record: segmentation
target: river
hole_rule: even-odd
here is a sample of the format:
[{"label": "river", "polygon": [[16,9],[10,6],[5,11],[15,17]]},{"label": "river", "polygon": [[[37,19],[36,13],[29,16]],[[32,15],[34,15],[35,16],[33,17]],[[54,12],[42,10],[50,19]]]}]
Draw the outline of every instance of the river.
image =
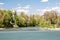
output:
[{"label": "river", "polygon": [[60,31],[0,31],[0,40],[60,40]]}]

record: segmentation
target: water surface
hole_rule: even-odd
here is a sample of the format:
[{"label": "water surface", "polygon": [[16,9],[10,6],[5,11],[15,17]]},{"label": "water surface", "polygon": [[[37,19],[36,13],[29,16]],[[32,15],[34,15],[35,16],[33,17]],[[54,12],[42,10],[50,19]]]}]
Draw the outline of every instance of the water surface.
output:
[{"label": "water surface", "polygon": [[60,40],[60,31],[0,31],[0,40]]}]

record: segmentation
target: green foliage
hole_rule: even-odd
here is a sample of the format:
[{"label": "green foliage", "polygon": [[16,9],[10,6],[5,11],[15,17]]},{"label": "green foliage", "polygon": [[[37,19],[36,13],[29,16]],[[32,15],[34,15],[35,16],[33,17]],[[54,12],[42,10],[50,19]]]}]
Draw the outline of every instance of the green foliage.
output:
[{"label": "green foliage", "polygon": [[19,17],[18,15],[18,17],[17,21],[18,19],[17,24],[19,27],[27,27],[27,15],[25,15],[22,11]]},{"label": "green foliage", "polygon": [[43,14],[45,15],[39,16],[41,15],[31,15],[29,16],[27,15],[23,12],[19,13],[21,14],[19,15],[18,16],[16,10],[14,14],[14,19],[13,17],[12,13],[13,15],[12,11],[8,10],[0,10],[0,27],[16,27],[14,26],[19,27],[26,27],[33,26],[33,27],[37,26],[42,27],[51,28],[60,27],[60,15],[58,16],[57,17],[57,12],[53,11],[47,11]]},{"label": "green foliage", "polygon": [[4,19],[2,21],[4,22],[0,22],[5,26],[3,27],[12,27],[12,25],[10,23],[12,17],[10,16],[12,16],[12,12],[10,10],[6,11],[8,10],[1,10],[1,15],[3,12],[2,18],[0,19]]},{"label": "green foliage", "polygon": [[0,24],[0,27],[4,27],[4,24]]},{"label": "green foliage", "polygon": [[33,14],[30,18],[30,26],[36,26],[36,20],[34,15]]}]

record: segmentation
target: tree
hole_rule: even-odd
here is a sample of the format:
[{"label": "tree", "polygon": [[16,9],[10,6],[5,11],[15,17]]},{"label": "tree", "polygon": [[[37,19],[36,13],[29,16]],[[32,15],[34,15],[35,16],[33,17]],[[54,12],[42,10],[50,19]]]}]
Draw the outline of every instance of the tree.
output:
[{"label": "tree", "polygon": [[4,14],[5,14],[4,17],[3,23],[5,26],[6,27],[13,27],[11,23],[10,22],[12,18],[12,12],[9,10],[3,10]]},{"label": "tree", "polygon": [[31,26],[35,27],[36,25],[36,20],[35,15],[30,15],[30,26]]},{"label": "tree", "polygon": [[23,13],[25,12],[21,12],[20,16],[18,17],[18,21],[19,20],[17,24],[18,24],[19,27],[27,27],[27,22],[28,16],[25,14]]},{"label": "tree", "polygon": [[58,15],[57,17],[58,12],[53,10],[49,11],[46,11],[44,14],[44,18],[46,21],[50,21],[50,27],[52,25],[54,28],[56,23],[57,25],[57,19]]},{"label": "tree", "polygon": [[46,11],[44,14],[44,19],[52,21],[51,22],[51,24],[55,24],[56,22],[57,16],[57,12],[52,10],[50,11]]},{"label": "tree", "polygon": [[4,18],[5,14],[4,14],[3,10],[0,10],[0,24],[3,23]]},{"label": "tree", "polygon": [[0,27],[4,27],[3,21],[4,19],[4,15],[5,15],[3,11],[4,10],[0,10]]}]

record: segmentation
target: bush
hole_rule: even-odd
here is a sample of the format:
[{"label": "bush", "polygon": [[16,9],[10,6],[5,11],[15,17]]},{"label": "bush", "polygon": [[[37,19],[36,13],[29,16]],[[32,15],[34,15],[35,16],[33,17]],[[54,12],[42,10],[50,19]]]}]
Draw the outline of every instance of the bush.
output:
[{"label": "bush", "polygon": [[0,24],[0,28],[3,28],[4,26],[4,24]]}]

